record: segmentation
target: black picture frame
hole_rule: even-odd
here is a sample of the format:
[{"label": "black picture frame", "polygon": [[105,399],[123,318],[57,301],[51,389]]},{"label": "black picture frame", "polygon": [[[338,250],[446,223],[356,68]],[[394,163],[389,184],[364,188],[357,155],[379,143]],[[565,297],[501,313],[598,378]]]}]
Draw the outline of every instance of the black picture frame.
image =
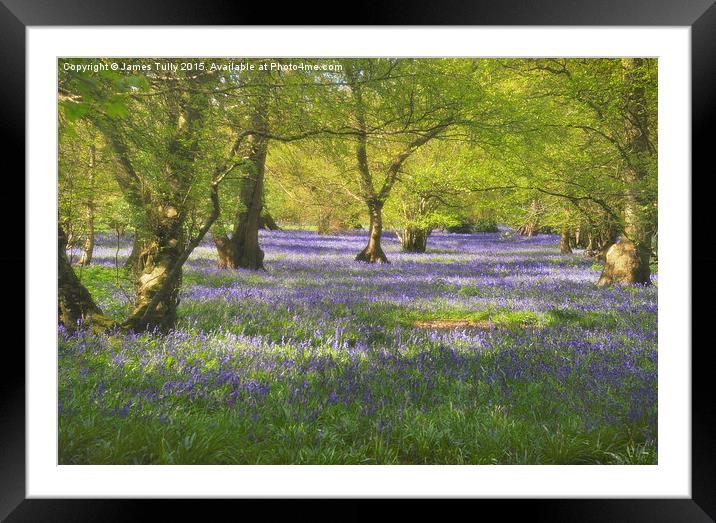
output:
[{"label": "black picture frame", "polygon": [[[311,10],[303,3],[284,4],[214,1],[79,0],[0,0],[0,65],[4,77],[0,81],[0,126],[8,131],[0,146],[3,159],[20,159],[12,176],[5,166],[3,183],[18,184],[12,194],[24,194],[24,156],[17,153],[25,150],[25,31],[28,26],[99,25],[233,25],[295,24],[316,25],[533,25],[608,26],[691,26],[692,65],[692,174],[692,214],[692,246],[692,274],[701,275],[692,295],[692,332],[702,332],[710,323],[713,307],[694,298],[712,296],[715,262],[713,232],[705,229],[713,220],[707,213],[713,205],[708,190],[694,190],[694,185],[703,186],[713,170],[709,129],[716,114],[716,7],[713,0],[546,0],[527,2],[516,0],[461,2],[457,0],[423,0],[363,5],[354,13],[338,15],[334,5]],[[692,499],[476,500],[480,510],[498,510],[503,518],[528,510],[530,518],[549,521],[681,521],[695,522],[716,520],[716,435],[709,355],[712,343],[697,343],[692,339]],[[166,521],[180,514],[184,520],[199,514],[206,520],[208,510],[223,509],[234,501],[213,501],[211,507],[197,508],[187,501],[26,499],[25,480],[25,356],[8,342],[2,362],[5,371],[0,382],[0,518],[9,521],[75,521],[140,520],[151,514],[147,508],[160,508]],[[361,518],[374,514],[371,502],[353,500],[348,507],[332,508],[332,503],[321,503],[323,511],[340,510],[340,519]],[[25,265],[24,248],[15,248],[0,255],[4,275],[16,274]],[[424,502],[411,500],[409,510],[423,512]],[[21,296],[19,277],[16,290],[6,286],[5,292]]]}]

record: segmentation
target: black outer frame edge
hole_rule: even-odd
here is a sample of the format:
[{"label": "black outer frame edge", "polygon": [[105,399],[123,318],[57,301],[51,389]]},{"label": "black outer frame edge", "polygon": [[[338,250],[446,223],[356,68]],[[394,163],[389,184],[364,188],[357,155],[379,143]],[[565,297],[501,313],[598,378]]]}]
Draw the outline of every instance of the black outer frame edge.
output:
[{"label": "black outer frame edge", "polygon": [[[398,7],[374,6],[350,21],[361,24],[468,25],[692,25],[692,172],[706,173],[714,170],[709,135],[716,110],[716,8],[712,0],[657,1],[641,0],[603,0],[591,3],[563,0],[530,4],[521,0],[465,4],[455,0],[444,0],[437,9],[429,0],[420,0]],[[119,2],[72,0],[2,0],[0,7],[0,53],[4,77],[0,85],[0,120],[9,132],[0,146],[4,158],[18,158],[17,151],[24,151],[25,125],[25,25],[219,25],[307,21],[320,26],[319,19],[285,10],[280,14],[260,12],[275,8],[268,2],[261,7],[243,5],[239,16],[228,1],[203,2],[159,0],[151,3],[137,0]],[[477,500],[482,515],[486,509],[498,511],[503,516],[527,511],[532,519],[555,521],[647,521],[716,521],[716,433],[710,371],[705,350],[692,351],[692,500],[649,499],[531,500]],[[25,359],[17,350],[6,355],[17,360],[5,368],[24,369],[0,379],[0,520],[12,512],[7,521],[104,521],[146,519],[150,507],[183,516],[181,520],[207,515],[208,502],[191,500],[25,500]],[[716,267],[716,243],[709,234],[697,235],[697,229],[710,222],[708,191],[692,192],[692,239],[699,238],[699,251],[693,251],[692,269],[709,276]],[[240,500],[241,505],[289,509],[314,504],[322,509],[337,508],[347,518],[372,517],[374,509],[385,503],[377,500],[344,501],[337,507],[335,501],[283,500]],[[3,268],[17,270],[17,263],[24,267],[24,236],[20,257],[3,252],[0,257]],[[698,306],[694,299],[692,325],[708,324],[711,308]],[[425,514],[425,499],[399,502],[403,510]],[[213,500],[210,508],[237,508],[237,501]],[[716,286],[708,277],[698,287],[703,297]],[[24,171],[24,153],[18,167]],[[462,502],[454,499],[449,508]]]},{"label": "black outer frame edge", "polygon": [[[382,521],[393,511],[403,516],[398,520],[407,520],[411,516],[419,516],[419,520],[461,513],[468,515],[468,521],[488,520],[489,516],[496,516],[505,521],[544,521],[552,523],[640,523],[708,523],[713,521],[693,500],[660,499],[646,500],[622,499],[559,500],[555,499],[452,500],[426,499],[404,500],[334,500],[330,499],[316,500],[299,499],[285,500],[191,500],[187,499],[119,500],[26,500],[7,518],[6,523],[35,522],[65,522],[80,523],[146,521],[154,519],[154,513],[161,514],[159,521],[212,521],[211,514],[248,514],[248,508],[253,513],[275,516],[284,513],[294,519],[299,515],[299,521],[310,517],[310,521]],[[274,517],[267,517],[266,521],[273,521]]]},{"label": "black outer frame edge", "polygon": [[239,4],[230,0],[193,1],[181,0],[126,0],[120,1],[64,0],[2,0],[25,25],[263,25],[286,24],[332,25],[338,20],[343,25],[674,25],[690,26],[712,4],[714,0],[601,0],[597,1],[575,0],[444,0],[437,2],[430,0],[395,0],[391,2],[370,2],[370,8],[353,9],[342,18],[328,16],[336,12],[333,5],[316,6],[322,8],[314,14],[302,2],[284,3],[279,10],[273,2],[243,2]]},{"label": "black outer frame edge", "polygon": [[[12,249],[0,249],[0,272],[7,276],[3,282],[3,293],[18,298],[13,308],[7,308],[17,316],[25,313],[25,210],[24,206],[25,178],[25,25],[0,3],[0,101],[0,130],[4,130],[4,139],[0,141],[0,159],[3,163],[2,178],[7,195],[13,195],[2,203],[5,208],[9,200],[19,207],[6,214],[5,219],[24,232],[16,245]],[[25,352],[19,348],[25,346],[24,335],[24,318],[8,316],[4,335],[2,371],[0,378],[0,521],[25,497]],[[23,217],[22,224],[16,223]],[[19,270],[24,277],[19,278]]]},{"label": "black outer frame edge", "polygon": [[700,276],[716,272],[716,241],[707,228],[713,217],[710,212],[713,207],[709,190],[694,191],[696,179],[700,181],[703,189],[707,180],[713,181],[713,129],[716,116],[716,4],[714,4],[692,25],[692,250],[692,282],[695,274],[699,275],[699,285],[695,287],[692,283],[692,461],[692,497],[699,506],[716,520],[716,407],[713,401],[713,364],[709,365],[709,358],[713,344],[708,342],[706,336],[702,338],[694,336],[698,325],[701,332],[713,322],[713,304],[708,301],[716,290],[713,279]]}]

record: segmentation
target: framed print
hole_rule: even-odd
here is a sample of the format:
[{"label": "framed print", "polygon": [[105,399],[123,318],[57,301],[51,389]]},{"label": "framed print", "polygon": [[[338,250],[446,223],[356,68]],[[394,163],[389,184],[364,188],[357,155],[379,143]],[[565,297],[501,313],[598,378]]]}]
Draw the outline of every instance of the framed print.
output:
[{"label": "framed print", "polygon": [[518,505],[547,520],[709,521],[715,516],[713,429],[705,350],[691,332],[708,321],[709,308],[692,301],[692,277],[705,295],[714,258],[707,233],[691,229],[710,222],[690,186],[706,168],[706,127],[713,112],[716,7],[707,2],[654,6],[638,0],[584,6],[451,5],[412,4],[406,13],[379,6],[345,26],[319,25],[296,14],[295,26],[251,25],[284,21],[258,7],[236,12],[218,4],[152,5],[6,2],[1,11],[7,158],[18,156],[25,136],[26,248],[4,257],[7,275],[26,267],[26,356],[3,387],[2,515],[13,521],[141,516],[147,502],[111,498],[353,498],[354,509],[370,498],[467,498],[511,512]]}]

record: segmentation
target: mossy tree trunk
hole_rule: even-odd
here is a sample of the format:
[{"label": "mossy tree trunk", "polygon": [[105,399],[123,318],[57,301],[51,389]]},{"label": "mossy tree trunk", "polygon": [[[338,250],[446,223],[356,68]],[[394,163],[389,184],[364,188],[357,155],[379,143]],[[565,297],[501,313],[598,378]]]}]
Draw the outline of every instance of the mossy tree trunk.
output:
[{"label": "mossy tree trunk", "polygon": [[[191,242],[186,241],[184,227],[188,209],[183,204],[183,197],[191,183],[191,167],[196,159],[199,143],[199,131],[203,125],[203,115],[200,108],[207,102],[201,97],[195,99],[190,95],[186,94],[176,101],[177,125],[169,145],[165,169],[168,190],[150,195],[145,210],[142,244],[135,270],[135,299],[133,311],[124,325],[131,330],[140,331],[156,328],[165,332],[175,325],[184,262],[209,228],[206,224]],[[218,214],[218,198],[215,185],[212,180],[211,191],[213,209],[208,219],[210,227]]]},{"label": "mossy tree trunk", "polygon": [[[187,243],[184,230],[188,209],[184,202],[195,176],[193,170],[200,146],[199,142],[204,123],[205,110],[208,104],[208,97],[199,91],[178,91],[166,100],[167,110],[171,123],[166,130],[171,133],[166,152],[157,155],[164,184],[161,191],[154,190],[146,183],[143,174],[137,171],[121,119],[98,117],[96,123],[117,156],[119,167],[114,176],[129,203],[143,215],[137,229],[133,251],[136,258],[130,266],[133,270],[135,297],[132,311],[128,319],[122,324],[123,328],[134,331],[157,329],[165,331],[173,327],[176,321],[183,264],[200,239],[198,235]],[[212,224],[218,214],[218,197],[213,180],[211,187],[212,209],[208,219]],[[203,226],[199,233],[202,237],[206,230]]]},{"label": "mossy tree trunk", "polygon": [[[184,249],[185,243],[182,221],[175,206],[167,205],[159,208],[159,214],[153,221],[149,236],[143,244],[136,263],[135,280],[135,301],[131,316],[127,323],[130,328],[137,331],[155,327],[164,330],[171,328],[176,320],[176,312],[179,302],[179,291],[181,283],[181,271],[173,277],[171,273]],[[162,296],[158,303],[149,310],[151,303],[161,289]]]},{"label": "mossy tree trunk", "polygon": [[214,174],[210,186],[211,210],[205,221],[194,237],[188,242],[184,241],[184,224],[181,216],[173,206],[160,206],[158,219],[154,220],[153,235],[146,241],[138,263],[137,295],[133,312],[123,326],[135,331],[157,328],[165,331],[175,324],[183,266],[189,256],[199,244],[219,216],[218,178]]},{"label": "mossy tree trunk", "polygon": [[114,323],[104,316],[101,310],[94,301],[88,290],[84,286],[77,277],[66,255],[67,237],[61,225],[58,222],[58,321],[69,330],[74,330],[84,323],[105,328],[110,326]]},{"label": "mossy tree trunk", "polygon": [[404,228],[398,236],[400,240],[403,252],[419,253],[423,253],[426,251],[427,239],[430,233],[428,229],[415,226],[409,226]]},{"label": "mossy tree trunk", "polygon": [[[186,217],[196,210],[199,199],[193,195],[198,177],[206,167],[207,154],[203,149],[207,136],[206,117],[212,117],[215,99],[209,95],[205,85],[213,76],[176,73],[171,89],[156,91],[139,104],[162,116],[156,121],[157,129],[147,129],[147,134],[137,133],[132,111],[115,111],[89,110],[84,116],[101,132],[117,161],[113,174],[119,188],[138,220],[132,259],[136,255],[136,262],[132,263],[136,294],[132,314],[121,325],[122,329],[138,331],[156,328],[166,331],[175,325],[183,265],[217,219],[219,212],[218,185],[230,171],[235,160],[234,147],[230,156],[211,168],[209,185],[211,206],[202,226],[189,242],[185,236]],[[99,100],[114,95],[107,83],[98,82],[87,87]],[[154,165],[149,174],[140,168],[152,160]]]}]

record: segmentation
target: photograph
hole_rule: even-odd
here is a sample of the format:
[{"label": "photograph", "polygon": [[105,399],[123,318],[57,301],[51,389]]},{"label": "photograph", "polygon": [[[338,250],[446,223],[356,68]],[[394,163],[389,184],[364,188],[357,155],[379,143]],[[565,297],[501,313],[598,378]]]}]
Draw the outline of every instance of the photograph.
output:
[{"label": "photograph", "polygon": [[658,57],[190,57],[57,57],[57,465],[658,465]]}]

